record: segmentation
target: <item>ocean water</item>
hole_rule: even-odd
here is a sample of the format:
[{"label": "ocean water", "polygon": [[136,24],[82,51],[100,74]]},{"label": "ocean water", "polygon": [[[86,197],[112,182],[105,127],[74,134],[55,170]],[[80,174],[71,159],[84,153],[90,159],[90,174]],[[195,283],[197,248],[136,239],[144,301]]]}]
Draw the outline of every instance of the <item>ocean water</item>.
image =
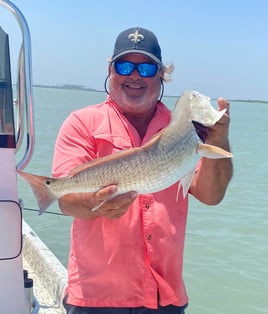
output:
[{"label": "ocean water", "polygon": [[[190,202],[184,261],[184,276],[190,300],[187,314],[221,314],[226,313],[247,314],[268,313],[268,103],[254,102],[232,101],[231,106],[231,121],[230,138],[234,159],[234,176],[228,189],[224,200],[217,206],[205,206],[190,197]],[[103,101],[106,97],[105,93],[74,90],[67,90],[36,87],[34,91],[36,138],[35,151],[31,161],[25,170],[44,175],[50,175],[54,143],[60,126],[70,112],[81,107]],[[23,180],[18,178],[19,196],[24,203],[23,217],[65,266],[67,265],[69,246],[69,235],[72,218],[61,215],[45,214],[39,217],[35,211],[37,204],[30,188]],[[177,98],[171,97],[164,97],[164,102],[172,109]],[[50,212],[59,213],[56,203],[49,208]]]}]

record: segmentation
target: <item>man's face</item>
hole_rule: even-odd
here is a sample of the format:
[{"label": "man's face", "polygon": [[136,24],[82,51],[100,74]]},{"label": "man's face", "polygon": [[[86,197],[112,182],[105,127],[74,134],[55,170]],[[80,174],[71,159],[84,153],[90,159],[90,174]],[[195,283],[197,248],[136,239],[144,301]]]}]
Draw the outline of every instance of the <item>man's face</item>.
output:
[{"label": "man's face", "polygon": [[[128,76],[123,76],[116,73],[115,67],[111,65],[109,66],[110,76],[110,95],[112,98],[122,110],[122,111],[135,116],[145,115],[150,112],[154,109],[160,93],[161,85],[161,79],[162,71],[158,70],[155,76],[151,77],[141,77],[139,73],[136,69]],[[127,61],[135,63],[152,63],[152,60],[141,54],[128,54],[119,59],[122,61]]]}]

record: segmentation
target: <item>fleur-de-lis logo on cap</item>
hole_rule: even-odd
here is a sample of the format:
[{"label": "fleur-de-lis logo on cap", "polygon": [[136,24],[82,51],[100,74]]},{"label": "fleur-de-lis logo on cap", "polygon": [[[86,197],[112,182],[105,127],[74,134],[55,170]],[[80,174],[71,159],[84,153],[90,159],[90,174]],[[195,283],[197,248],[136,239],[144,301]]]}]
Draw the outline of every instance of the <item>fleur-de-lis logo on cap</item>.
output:
[{"label": "fleur-de-lis logo on cap", "polygon": [[139,34],[139,30],[136,30],[135,33],[129,34],[128,39],[129,39],[134,43],[136,44],[137,43],[143,40],[144,40],[144,36],[141,34]]}]

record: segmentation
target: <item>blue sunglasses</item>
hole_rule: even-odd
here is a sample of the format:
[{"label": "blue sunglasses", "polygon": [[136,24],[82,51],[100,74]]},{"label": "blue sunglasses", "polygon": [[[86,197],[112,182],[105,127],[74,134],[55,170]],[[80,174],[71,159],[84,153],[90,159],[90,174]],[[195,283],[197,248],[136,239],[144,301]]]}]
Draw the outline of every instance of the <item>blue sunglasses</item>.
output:
[{"label": "blue sunglasses", "polygon": [[119,61],[121,60],[113,62],[113,64],[118,75],[127,76],[132,74],[135,69],[138,71],[140,76],[143,77],[151,77],[155,76],[158,70],[159,66],[158,64],[152,63],[134,63],[127,61]]}]

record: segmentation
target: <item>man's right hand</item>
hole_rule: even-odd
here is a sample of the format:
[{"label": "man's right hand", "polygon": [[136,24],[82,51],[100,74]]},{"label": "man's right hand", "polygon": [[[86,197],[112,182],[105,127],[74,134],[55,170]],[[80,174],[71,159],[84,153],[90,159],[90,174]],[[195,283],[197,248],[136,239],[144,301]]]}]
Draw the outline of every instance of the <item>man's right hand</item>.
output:
[{"label": "man's right hand", "polygon": [[118,195],[113,196],[117,191],[116,185],[110,185],[94,193],[90,192],[86,193],[73,193],[62,196],[58,201],[61,211],[67,215],[82,219],[90,219],[103,216],[111,219],[115,219],[120,217],[127,211],[129,207],[136,198],[138,194],[134,191],[130,191],[126,193]]}]

